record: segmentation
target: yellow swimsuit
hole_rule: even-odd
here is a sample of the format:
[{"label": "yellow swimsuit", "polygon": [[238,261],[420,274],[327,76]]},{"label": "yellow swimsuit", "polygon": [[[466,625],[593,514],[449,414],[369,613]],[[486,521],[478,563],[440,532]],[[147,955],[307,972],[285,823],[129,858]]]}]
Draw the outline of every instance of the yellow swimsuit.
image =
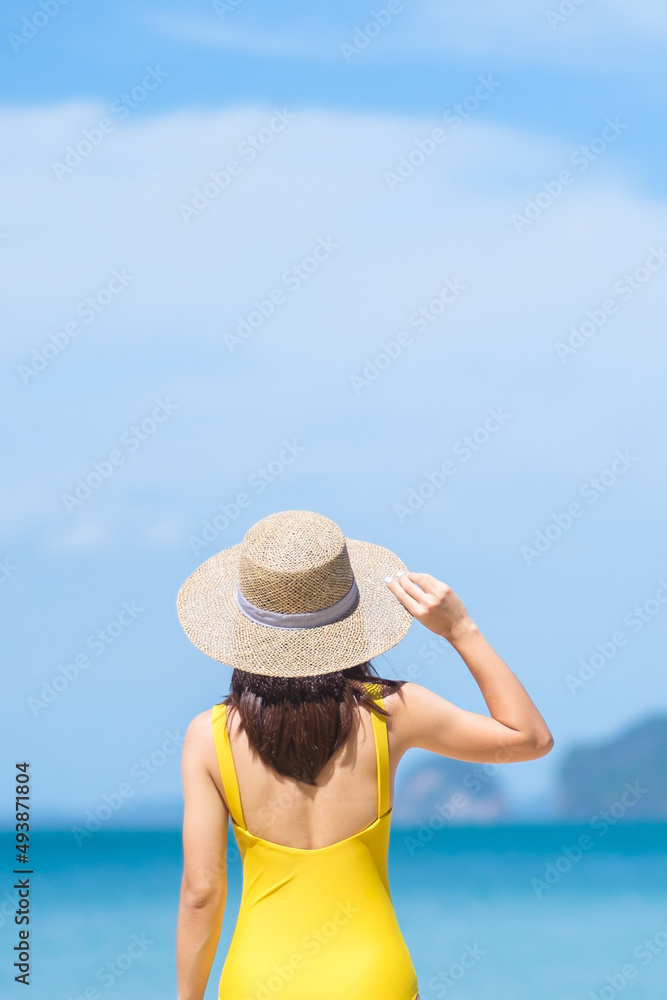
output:
[{"label": "yellow swimsuit", "polygon": [[[219,983],[219,1000],[415,1000],[418,992],[417,977],[393,908],[388,881],[387,862],[391,814],[386,720],[371,713],[376,750],[378,782],[378,818],[361,832],[321,849],[301,849],[278,845],[254,836],[246,828],[227,727],[225,705],[214,705],[212,712],[213,730],[222,779],[234,833],[243,863],[243,889],[238,919]],[[378,688],[368,685],[369,692],[382,707]]]}]

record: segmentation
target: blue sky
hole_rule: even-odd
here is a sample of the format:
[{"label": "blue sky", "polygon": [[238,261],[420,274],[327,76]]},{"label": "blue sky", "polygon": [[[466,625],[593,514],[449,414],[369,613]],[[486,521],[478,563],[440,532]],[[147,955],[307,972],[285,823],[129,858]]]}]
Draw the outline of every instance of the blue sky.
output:
[{"label": "blue sky", "polygon": [[[450,583],[530,691],[554,732],[557,747],[545,760],[503,768],[502,777],[517,802],[545,794],[571,742],[606,738],[667,703],[663,677],[664,594],[664,333],[667,226],[664,169],[664,52],[667,12],[659,3],[584,3],[550,26],[554,2],[405,3],[362,48],[375,6],[348,2],[329,7],[244,0],[220,17],[213,4],[70,3],[48,16],[38,3],[14,3],[2,11],[2,197],[0,240],[7,335],[2,339],[2,391],[11,430],[5,437],[0,598],[6,618],[11,710],[3,728],[4,760],[26,756],[33,762],[36,813],[70,822],[117,789],[136,765],[226,692],[230,672],[194,649],[180,630],[173,605],[179,584],[204,558],[239,540],[254,521],[278,509],[313,509],[331,516],[351,538],[369,538]],[[416,624],[379,667],[419,679],[466,708],[486,711],[480,695],[456,654],[430,655],[429,633]],[[165,757],[124,808],[128,817],[181,794],[177,753]],[[34,709],[44,687],[86,653],[90,657],[50,704]],[[252,502],[204,545],[203,528],[246,491]],[[580,686],[569,681],[596,653],[605,660]],[[448,459],[457,470],[433,491],[425,484]],[[100,484],[74,503],[77,481],[97,472]],[[101,628],[106,638],[102,653],[88,640]],[[280,463],[288,441],[295,460]]]}]

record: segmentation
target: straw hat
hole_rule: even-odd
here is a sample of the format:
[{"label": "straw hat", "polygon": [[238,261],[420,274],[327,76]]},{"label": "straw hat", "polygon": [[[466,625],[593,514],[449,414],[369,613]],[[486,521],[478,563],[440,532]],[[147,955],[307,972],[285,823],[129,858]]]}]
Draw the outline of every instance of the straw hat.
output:
[{"label": "straw hat", "polygon": [[346,538],[336,522],[311,511],[290,510],[271,514],[252,526],[239,544],[226,548],[200,565],[183,583],[176,598],[179,619],[190,641],[209,656],[241,670],[270,676],[291,677],[321,675],[365,662],[401,641],[414,618],[386,586],[385,577],[407,569],[394,553],[376,544]]}]

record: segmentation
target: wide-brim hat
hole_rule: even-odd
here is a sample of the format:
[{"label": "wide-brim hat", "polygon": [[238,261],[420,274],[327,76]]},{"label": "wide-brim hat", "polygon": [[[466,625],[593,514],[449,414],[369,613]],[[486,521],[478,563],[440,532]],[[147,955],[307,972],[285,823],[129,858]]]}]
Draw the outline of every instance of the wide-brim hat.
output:
[{"label": "wide-brim hat", "polygon": [[346,538],[337,523],[324,516],[310,511],[290,510],[271,514],[251,526],[240,543],[220,551],[200,565],[184,582],[177,595],[177,613],[187,636],[204,653],[232,667],[258,674],[286,677],[321,675],[365,662],[396,645],[406,634],[414,618],[387,586],[385,578],[407,569],[395,553],[377,544]]}]

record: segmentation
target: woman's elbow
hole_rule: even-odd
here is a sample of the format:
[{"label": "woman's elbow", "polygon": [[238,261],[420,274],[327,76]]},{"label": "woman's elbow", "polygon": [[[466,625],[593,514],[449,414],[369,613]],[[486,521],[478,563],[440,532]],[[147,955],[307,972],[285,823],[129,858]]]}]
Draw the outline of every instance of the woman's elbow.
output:
[{"label": "woman's elbow", "polygon": [[554,738],[548,730],[547,733],[532,740],[526,749],[530,755],[525,758],[527,760],[537,759],[547,755],[554,746]]},{"label": "woman's elbow", "polygon": [[518,740],[514,740],[510,746],[505,746],[497,751],[496,762],[519,763],[537,759],[548,754],[553,747],[554,741],[551,734],[548,730],[545,734],[527,736]]},{"label": "woman's elbow", "polygon": [[214,883],[202,883],[189,885],[186,883],[183,884],[181,897],[183,905],[191,909],[198,910],[217,906],[224,900],[226,893],[226,882],[224,879]]}]

